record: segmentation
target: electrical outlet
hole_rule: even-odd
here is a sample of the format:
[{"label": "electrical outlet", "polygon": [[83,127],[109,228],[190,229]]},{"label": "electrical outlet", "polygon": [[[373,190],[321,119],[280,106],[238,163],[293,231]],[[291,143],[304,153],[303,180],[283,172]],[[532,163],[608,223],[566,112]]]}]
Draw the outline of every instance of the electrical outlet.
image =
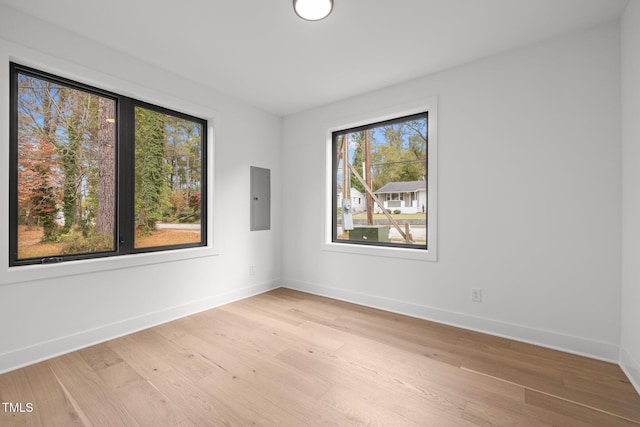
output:
[{"label": "electrical outlet", "polygon": [[249,265],[249,275],[253,276],[254,274],[255,276],[255,266],[251,265],[250,267]]},{"label": "electrical outlet", "polygon": [[482,300],[482,290],[480,289],[472,289],[471,293],[471,297],[472,301],[477,302],[481,302]]}]

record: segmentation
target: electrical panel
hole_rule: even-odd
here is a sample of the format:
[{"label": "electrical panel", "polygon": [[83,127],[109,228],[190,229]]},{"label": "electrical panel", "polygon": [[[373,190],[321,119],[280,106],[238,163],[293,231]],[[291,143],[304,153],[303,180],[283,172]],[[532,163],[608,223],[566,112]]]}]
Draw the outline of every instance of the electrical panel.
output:
[{"label": "electrical panel", "polygon": [[263,230],[270,230],[270,214],[271,206],[270,183],[270,169],[261,168],[252,166],[250,168],[250,194],[251,198],[250,203],[250,231]]}]

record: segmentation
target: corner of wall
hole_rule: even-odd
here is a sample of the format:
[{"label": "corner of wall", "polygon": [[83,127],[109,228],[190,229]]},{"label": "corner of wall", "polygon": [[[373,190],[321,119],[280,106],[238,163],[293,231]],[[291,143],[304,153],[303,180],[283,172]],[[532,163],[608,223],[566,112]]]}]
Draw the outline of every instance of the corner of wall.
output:
[{"label": "corner of wall", "polygon": [[622,369],[636,390],[640,395],[640,365],[633,358],[625,349],[626,348],[621,348],[620,355],[620,360],[619,364]]},{"label": "corner of wall", "polygon": [[640,158],[640,125],[636,117],[640,114],[640,44],[640,3],[630,1],[621,18],[620,42],[621,46],[621,78],[622,110],[621,119],[622,139],[622,296],[621,322],[622,336],[619,363],[636,389],[640,394],[640,335],[638,331],[640,327],[640,266],[637,261],[640,251],[640,195],[640,167],[638,166]]}]

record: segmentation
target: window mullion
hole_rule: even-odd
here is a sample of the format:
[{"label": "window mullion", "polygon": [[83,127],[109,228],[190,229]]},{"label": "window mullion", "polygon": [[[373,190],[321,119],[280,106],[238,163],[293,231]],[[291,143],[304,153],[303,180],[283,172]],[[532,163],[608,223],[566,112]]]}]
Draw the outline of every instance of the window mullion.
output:
[{"label": "window mullion", "polygon": [[119,196],[118,201],[118,224],[119,254],[133,253],[134,247],[135,219],[134,217],[135,205],[134,199],[135,183],[135,160],[135,127],[134,104],[132,99],[125,97],[120,97],[118,104],[118,169],[117,173],[118,179]]}]

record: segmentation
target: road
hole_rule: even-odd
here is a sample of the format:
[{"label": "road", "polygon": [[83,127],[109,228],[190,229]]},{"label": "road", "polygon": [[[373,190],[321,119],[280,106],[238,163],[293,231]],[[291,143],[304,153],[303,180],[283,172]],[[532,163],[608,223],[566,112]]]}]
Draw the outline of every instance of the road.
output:
[{"label": "road", "polygon": [[200,224],[184,224],[164,223],[157,223],[156,226],[157,229],[169,229],[190,230],[200,230]]}]

